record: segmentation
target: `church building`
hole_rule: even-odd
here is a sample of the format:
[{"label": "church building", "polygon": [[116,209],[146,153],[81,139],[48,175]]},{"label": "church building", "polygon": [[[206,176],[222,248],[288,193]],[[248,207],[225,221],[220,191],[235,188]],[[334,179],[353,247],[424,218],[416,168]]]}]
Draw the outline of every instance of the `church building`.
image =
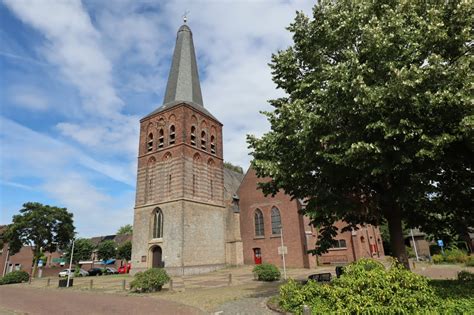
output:
[{"label": "church building", "polygon": [[333,263],[346,263],[362,257],[383,257],[381,236],[377,227],[363,226],[357,231],[337,234],[337,246],[318,258],[307,253],[316,244],[317,231],[309,225],[309,220],[298,212],[305,204],[299,200],[293,200],[282,191],[273,197],[264,195],[257,187],[258,178],[252,168],[244,175],[224,167],[222,131],[223,124],[205,108],[202,97],[192,33],[189,27],[185,24],[179,28],[163,103],[161,106],[140,120],[137,181],[134,215],[132,258],[132,273],[152,268],[164,267],[170,275],[185,275],[212,271],[228,265],[255,264],[267,262],[282,266],[282,252],[286,255],[287,267],[312,268],[318,264]]},{"label": "church building", "polygon": [[230,170],[224,171],[223,158],[222,123],[205,108],[203,102],[191,29],[185,24],[179,28],[164,99],[163,105],[140,120],[140,130],[136,197],[134,213],[134,227],[132,261],[133,273],[154,267],[164,267],[171,275],[181,275],[208,272],[222,267],[227,264],[236,265],[243,263],[239,216],[233,196],[240,182]]}]

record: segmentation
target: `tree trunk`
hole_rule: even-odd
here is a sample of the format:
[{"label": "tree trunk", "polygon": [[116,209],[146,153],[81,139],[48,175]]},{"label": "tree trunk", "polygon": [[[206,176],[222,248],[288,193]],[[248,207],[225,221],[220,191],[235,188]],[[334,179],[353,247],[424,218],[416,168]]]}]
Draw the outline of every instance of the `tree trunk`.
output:
[{"label": "tree trunk", "polygon": [[473,250],[472,245],[472,241],[471,239],[467,228],[465,228],[460,234],[460,238],[465,242],[466,242],[468,253],[468,254],[472,254]]},{"label": "tree trunk", "polygon": [[399,207],[394,204],[391,209],[387,209],[386,217],[388,224],[390,236],[390,244],[393,255],[397,260],[405,266],[405,268],[409,270],[410,268],[405,246],[404,241],[402,225],[401,216],[401,211]]}]

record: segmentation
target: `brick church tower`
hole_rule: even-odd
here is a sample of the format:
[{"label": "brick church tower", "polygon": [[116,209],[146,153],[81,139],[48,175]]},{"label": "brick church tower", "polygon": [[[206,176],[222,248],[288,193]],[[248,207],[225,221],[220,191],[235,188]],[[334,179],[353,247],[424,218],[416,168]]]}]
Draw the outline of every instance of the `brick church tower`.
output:
[{"label": "brick church tower", "polygon": [[223,150],[222,143],[222,124],[204,107],[203,103],[191,29],[186,25],[182,25],[178,30],[176,43],[164,99],[163,105],[140,120],[140,132],[136,197],[136,203],[134,211],[133,246],[132,256],[133,272],[155,267],[165,267],[170,274],[178,275],[205,272],[217,269],[226,264],[226,251],[229,256],[228,239],[229,216],[224,196]]}]

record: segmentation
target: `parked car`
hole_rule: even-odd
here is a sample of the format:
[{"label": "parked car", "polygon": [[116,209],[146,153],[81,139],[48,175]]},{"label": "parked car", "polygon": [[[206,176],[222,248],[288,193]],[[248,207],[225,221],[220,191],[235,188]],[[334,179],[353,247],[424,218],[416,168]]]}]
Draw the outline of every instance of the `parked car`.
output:
[{"label": "parked car", "polygon": [[[71,271],[69,269],[69,268],[67,269],[62,270],[64,271],[59,272],[58,276],[61,277],[67,277],[69,273],[69,272],[71,272],[71,276],[69,277],[74,277],[75,271],[74,267]],[[79,269],[79,275],[80,277],[84,276],[88,276],[89,274],[88,272],[82,269]]]},{"label": "parked car", "polygon": [[89,276],[101,276],[103,274],[103,270],[100,268],[90,268],[92,269],[88,270]]},{"label": "parked car", "polygon": [[108,275],[113,274],[118,274],[118,273],[117,269],[116,269],[112,267],[107,267],[104,269],[104,273]]},{"label": "parked car", "polygon": [[118,268],[118,273],[121,274],[125,274],[130,272],[131,267],[131,263],[129,263],[127,264],[122,266]]}]

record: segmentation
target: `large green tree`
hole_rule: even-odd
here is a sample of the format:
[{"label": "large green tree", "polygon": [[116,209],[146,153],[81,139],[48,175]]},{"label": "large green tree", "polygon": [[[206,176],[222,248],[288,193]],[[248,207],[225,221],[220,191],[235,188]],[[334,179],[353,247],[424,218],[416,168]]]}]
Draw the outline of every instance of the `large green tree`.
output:
[{"label": "large green tree", "polygon": [[104,260],[115,258],[117,253],[117,245],[114,241],[110,240],[108,240],[100,243],[97,247],[97,254],[99,259]]},{"label": "large green tree", "polygon": [[29,202],[24,204],[22,209],[18,211],[21,213],[13,216],[12,223],[8,227],[4,234],[4,240],[9,243],[10,255],[14,255],[25,245],[31,246],[34,255],[32,276],[34,276],[36,269],[37,261],[44,251],[54,252],[59,248],[65,248],[74,236],[73,214],[68,212],[66,208],[60,208],[35,202]]},{"label": "large green tree", "polygon": [[128,261],[131,259],[132,243],[131,241],[126,241],[118,247],[117,254],[117,258],[122,259]]},{"label": "large green tree", "polygon": [[[305,212],[320,230],[315,253],[324,253],[333,243],[332,238],[338,233],[333,223],[339,219],[347,222],[346,231],[364,223],[379,224],[387,220],[390,234],[390,244],[394,255],[408,267],[408,262],[403,241],[402,220],[408,222],[410,227],[426,223],[418,211],[420,202],[431,192],[444,168],[449,167],[442,161],[464,159],[466,155],[456,156],[457,147],[472,153],[472,139],[469,135],[473,125],[473,64],[472,47],[474,14],[472,1],[413,1],[409,0],[341,1],[322,1],[313,8],[313,19],[299,12],[288,29],[293,35],[293,45],[273,55],[271,65],[274,83],[286,92],[286,96],[270,101],[275,111],[266,113],[272,129],[260,138],[249,136],[248,140],[253,153],[253,165],[259,176],[273,178],[270,182],[260,184],[265,193],[274,193],[281,188],[293,197],[309,200]],[[437,209],[424,208],[424,215]]]},{"label": "large green tree", "polygon": [[127,224],[122,226],[118,229],[118,230],[116,234],[119,235],[132,235],[133,233],[133,226],[131,224]]},{"label": "large green tree", "polygon": [[[80,239],[75,240],[74,245],[73,260],[71,261],[75,264],[81,261],[87,260],[91,260],[92,253],[95,247],[91,240],[83,238],[78,238]],[[72,241],[65,254],[66,261],[68,262],[70,261],[72,246]]]}]

